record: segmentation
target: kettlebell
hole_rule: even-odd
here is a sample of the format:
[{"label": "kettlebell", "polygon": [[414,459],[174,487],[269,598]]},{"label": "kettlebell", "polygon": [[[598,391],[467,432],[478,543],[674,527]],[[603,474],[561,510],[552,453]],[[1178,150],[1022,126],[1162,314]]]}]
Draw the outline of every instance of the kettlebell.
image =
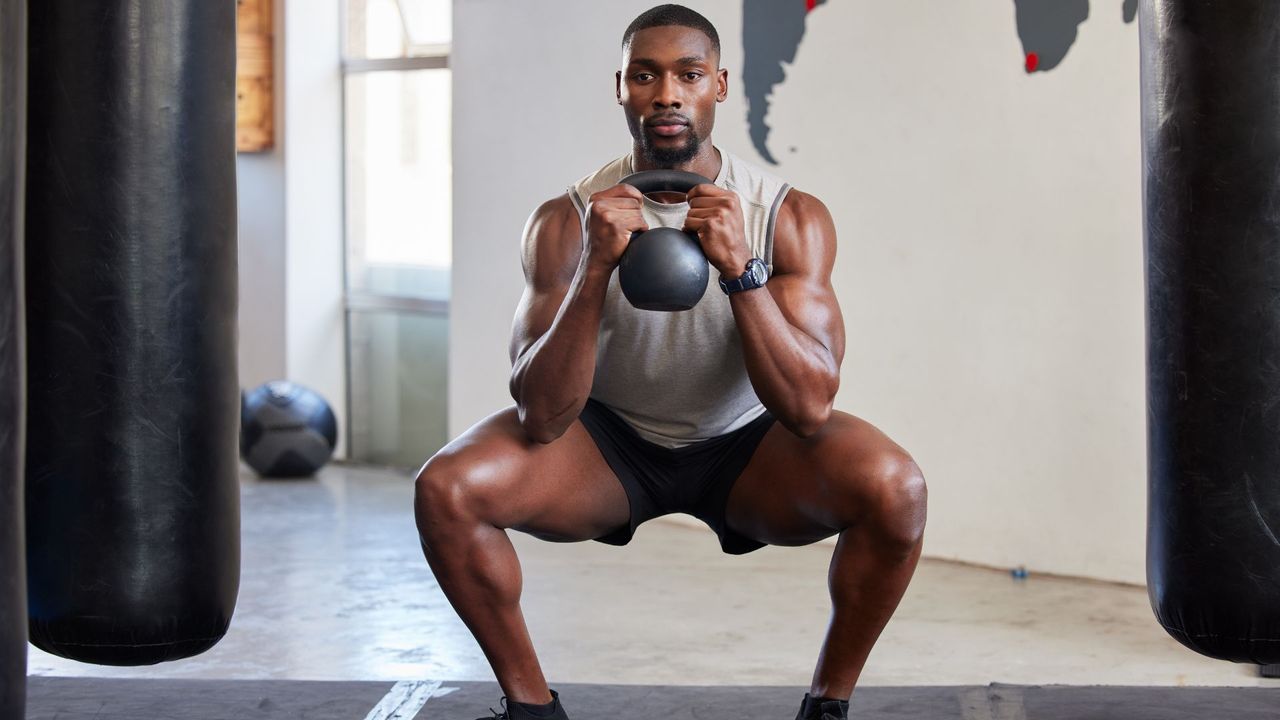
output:
[{"label": "kettlebell", "polygon": [[[692,308],[700,301],[707,287],[709,276],[709,265],[696,235],[672,227],[655,227],[643,232],[634,233],[620,260],[619,281],[624,296],[637,309],[659,311],[684,311]],[[619,182],[631,185],[644,194],[659,192],[687,193],[695,186],[713,181],[694,173],[672,170],[655,170],[632,173]]]}]

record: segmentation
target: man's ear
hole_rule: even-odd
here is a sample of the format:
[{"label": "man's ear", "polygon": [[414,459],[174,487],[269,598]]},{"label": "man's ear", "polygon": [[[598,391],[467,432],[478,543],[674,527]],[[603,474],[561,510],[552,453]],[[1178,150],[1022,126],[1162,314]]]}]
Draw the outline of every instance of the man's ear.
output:
[{"label": "man's ear", "polygon": [[615,80],[615,91],[616,99],[618,104],[622,104],[620,91],[621,87],[621,70],[616,71]]},{"label": "man's ear", "polygon": [[717,102],[723,102],[727,99],[728,89],[728,69],[720,68],[717,72],[717,82],[718,88],[716,98]]}]

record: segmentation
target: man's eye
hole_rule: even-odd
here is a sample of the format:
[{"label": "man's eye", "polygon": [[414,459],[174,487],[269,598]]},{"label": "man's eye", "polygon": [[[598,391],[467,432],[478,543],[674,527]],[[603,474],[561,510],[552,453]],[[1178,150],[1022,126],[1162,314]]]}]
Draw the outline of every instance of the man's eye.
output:
[{"label": "man's eye", "polygon": [[633,76],[633,80],[642,81],[652,76],[647,73],[640,73]]},{"label": "man's eye", "polygon": [[686,73],[686,77],[690,78],[691,79],[696,79],[701,77],[701,73],[691,72],[690,73]]}]

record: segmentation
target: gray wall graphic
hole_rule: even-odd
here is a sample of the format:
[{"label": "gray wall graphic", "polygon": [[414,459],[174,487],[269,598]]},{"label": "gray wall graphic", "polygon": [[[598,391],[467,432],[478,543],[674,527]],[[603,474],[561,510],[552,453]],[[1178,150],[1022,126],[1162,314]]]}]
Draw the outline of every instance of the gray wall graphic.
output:
[{"label": "gray wall graphic", "polygon": [[[1076,41],[1078,28],[1090,15],[1090,0],[1014,0],[1017,30],[1026,56],[1028,72],[1043,72],[1051,70],[1058,66]],[[1133,23],[1138,10],[1138,0],[1123,0],[1121,11],[1125,23]]]},{"label": "gray wall graphic", "polygon": [[1076,40],[1078,26],[1089,17],[1090,0],[1015,0],[1017,31],[1022,43],[1024,53],[1029,59],[1027,65],[1028,72],[1039,71],[1048,71],[1058,66]]},{"label": "gray wall graphic", "polygon": [[[779,164],[767,143],[770,131],[767,119],[774,89],[786,79],[786,65],[793,64],[806,31],[806,24],[814,10],[825,4],[828,0],[743,0],[743,33],[744,55],[743,84],[748,110],[749,137],[760,156],[770,164]],[[1076,41],[1079,26],[1090,16],[1090,0],[1015,0],[1015,22],[1024,53],[1027,73],[1051,71],[1060,64]],[[1125,23],[1133,23],[1138,10],[1138,0],[1122,0],[1121,12]]]},{"label": "gray wall graphic", "polygon": [[801,0],[744,0],[743,29],[744,53],[743,85],[748,107],[749,132],[754,146],[766,161],[776,165],[777,161],[766,146],[770,129],[766,122],[772,90],[786,78],[783,63],[793,63],[805,31],[805,22],[812,8],[825,4],[827,0],[817,0],[811,4]]}]

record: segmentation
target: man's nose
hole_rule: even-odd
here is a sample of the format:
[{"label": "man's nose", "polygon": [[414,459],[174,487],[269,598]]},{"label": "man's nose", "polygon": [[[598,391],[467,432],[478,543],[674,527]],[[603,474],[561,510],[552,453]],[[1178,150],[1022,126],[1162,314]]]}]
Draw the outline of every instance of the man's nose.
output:
[{"label": "man's nose", "polygon": [[655,106],[666,108],[678,108],[682,105],[679,85],[676,78],[670,76],[666,76],[658,81],[659,84],[654,99]]}]

